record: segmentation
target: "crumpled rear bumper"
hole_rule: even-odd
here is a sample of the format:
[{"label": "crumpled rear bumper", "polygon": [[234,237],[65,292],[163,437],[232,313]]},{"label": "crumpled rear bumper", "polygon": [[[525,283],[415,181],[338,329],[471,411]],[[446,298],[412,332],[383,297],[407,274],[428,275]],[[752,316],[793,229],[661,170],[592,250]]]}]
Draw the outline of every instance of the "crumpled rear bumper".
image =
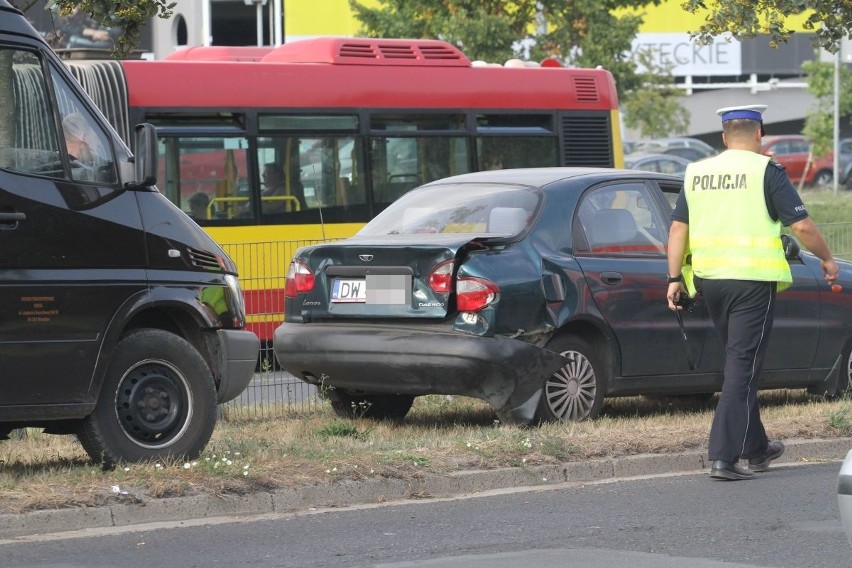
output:
[{"label": "crumpled rear bumper", "polygon": [[504,420],[527,423],[533,419],[544,381],[565,364],[563,358],[558,354],[529,343],[505,337],[484,337],[461,334],[439,325],[423,326],[334,322],[330,323],[284,323],[275,330],[273,342],[275,356],[283,369],[309,382],[347,390],[375,393],[424,395],[429,394],[453,394],[480,398],[492,405]]}]

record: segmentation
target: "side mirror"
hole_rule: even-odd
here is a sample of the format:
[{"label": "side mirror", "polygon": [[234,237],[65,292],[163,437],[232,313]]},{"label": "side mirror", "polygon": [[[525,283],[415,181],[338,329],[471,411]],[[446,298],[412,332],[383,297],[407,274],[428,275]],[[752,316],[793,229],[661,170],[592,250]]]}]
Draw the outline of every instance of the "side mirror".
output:
[{"label": "side mirror", "polygon": [[157,162],[158,158],[158,141],[155,127],[148,123],[142,123],[135,126],[135,154],[133,160],[135,167],[135,173],[134,180],[127,185],[139,188],[147,188],[156,185]]},{"label": "side mirror", "polygon": [[784,250],[785,256],[787,260],[796,260],[800,258],[800,248],[796,239],[790,235],[784,234],[781,237],[782,245]]}]

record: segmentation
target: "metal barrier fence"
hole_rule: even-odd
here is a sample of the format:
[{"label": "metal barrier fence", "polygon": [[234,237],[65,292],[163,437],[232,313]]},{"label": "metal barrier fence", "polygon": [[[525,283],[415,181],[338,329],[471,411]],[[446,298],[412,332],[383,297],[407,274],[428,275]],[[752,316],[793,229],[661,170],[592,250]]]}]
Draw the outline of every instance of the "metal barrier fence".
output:
[{"label": "metal barrier fence", "polygon": [[222,410],[226,417],[266,418],[284,415],[291,412],[313,410],[320,404],[315,388],[287,373],[280,371],[272,349],[272,337],[275,329],[283,320],[285,278],[290,262],[299,247],[324,242],[316,240],[301,240],[297,241],[278,241],[232,244],[223,244],[222,247],[239,268],[241,285],[244,291],[248,320],[247,328],[256,333],[261,340],[261,345],[255,377],[241,396],[227,404]]},{"label": "metal barrier fence", "polygon": [[841,222],[837,223],[830,223],[820,224],[819,227],[835,257],[848,260],[852,260],[852,222]]},{"label": "metal barrier fence", "polygon": [[[279,369],[273,353],[271,339],[275,328],[282,320],[284,296],[284,282],[290,261],[299,247],[324,241],[282,241],[227,245],[222,246],[237,264],[241,273],[240,280],[245,292],[248,312],[252,314],[249,328],[263,338],[256,376],[241,396],[223,406],[222,413],[224,417],[261,419],[279,417],[292,413],[316,410],[321,403],[316,388]],[[835,257],[852,260],[852,222],[823,224],[819,226]]]}]

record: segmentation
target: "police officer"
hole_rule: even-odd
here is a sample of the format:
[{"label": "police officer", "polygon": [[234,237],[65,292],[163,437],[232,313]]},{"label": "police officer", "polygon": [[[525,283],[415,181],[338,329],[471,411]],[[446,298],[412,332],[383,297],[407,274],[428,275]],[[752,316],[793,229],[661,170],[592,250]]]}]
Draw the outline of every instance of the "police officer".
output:
[{"label": "police officer", "polygon": [[[808,214],[804,204],[781,166],[760,153],[765,105],[719,108],[723,128],[722,139],[727,149],[720,154],[691,164],[686,169],[683,186],[673,212],[668,245],[668,305],[671,310],[682,309],[676,304],[681,293],[702,294],[725,350],[724,381],[710,432],[708,451],[712,478],[726,480],[752,479],[755,473],[767,470],[771,461],[783,455],[784,445],[779,441],[769,441],[760,418],[757,397],[760,373],[773,321],[776,293],[790,286],[792,278],[780,237],[782,224],[789,227],[797,238],[820,259],[825,280],[831,283],[838,277],[838,267],[821,233]],[[738,464],[741,459],[748,461],[748,469]]]}]

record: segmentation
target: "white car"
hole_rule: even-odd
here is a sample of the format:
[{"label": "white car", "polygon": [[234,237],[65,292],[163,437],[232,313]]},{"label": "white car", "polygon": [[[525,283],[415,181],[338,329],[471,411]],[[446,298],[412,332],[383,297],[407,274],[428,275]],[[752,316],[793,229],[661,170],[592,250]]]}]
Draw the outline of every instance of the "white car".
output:
[{"label": "white car", "polygon": [[841,520],[850,543],[852,546],[852,450],[850,450],[844,461],[840,471],[838,487],[838,498]]}]

